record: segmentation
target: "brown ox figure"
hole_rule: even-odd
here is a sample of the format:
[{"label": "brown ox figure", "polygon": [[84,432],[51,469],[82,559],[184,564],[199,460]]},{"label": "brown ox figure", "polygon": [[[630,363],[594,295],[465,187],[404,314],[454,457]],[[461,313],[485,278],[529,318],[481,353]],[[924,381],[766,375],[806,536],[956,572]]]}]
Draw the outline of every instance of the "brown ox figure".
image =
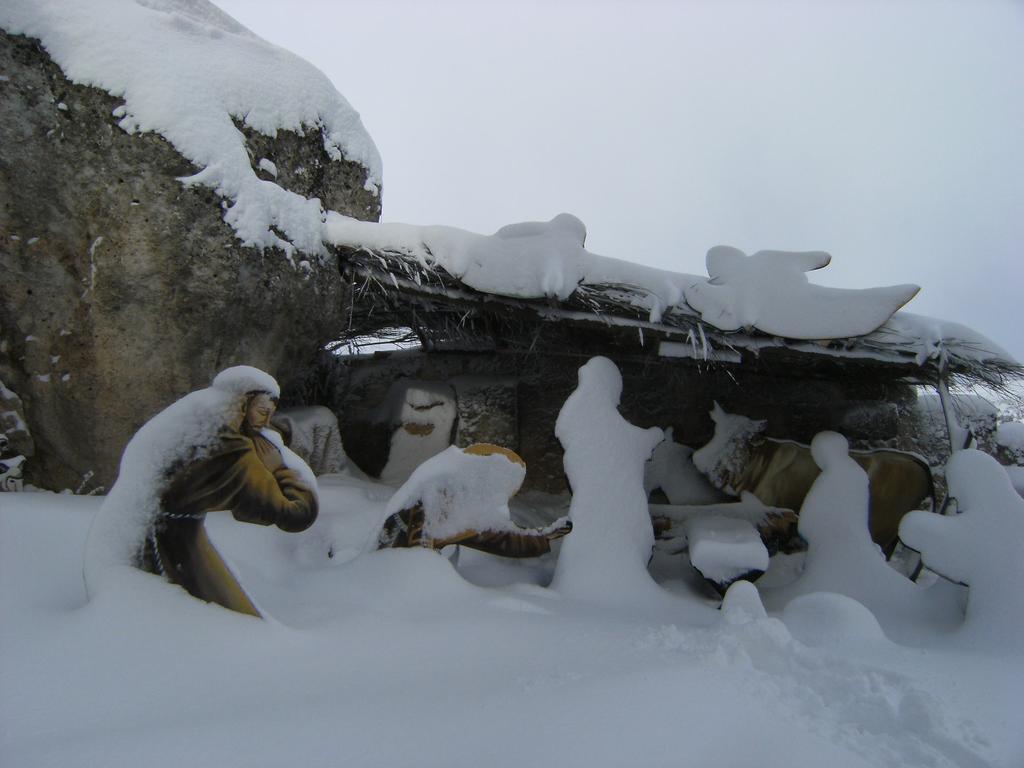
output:
[{"label": "brown ox figure", "polygon": [[[712,416],[716,423],[716,436],[707,447],[694,454],[694,462],[716,487],[734,495],[748,490],[765,505],[799,511],[810,488],[820,471],[813,459],[808,446],[795,442],[760,437],[764,424],[728,414],[716,404]],[[897,542],[899,522],[908,511],[919,509],[926,499],[935,499],[931,471],[924,461],[912,454],[893,450],[850,451],[850,455],[868,474],[870,486],[869,526],[872,538],[889,554]]]}]

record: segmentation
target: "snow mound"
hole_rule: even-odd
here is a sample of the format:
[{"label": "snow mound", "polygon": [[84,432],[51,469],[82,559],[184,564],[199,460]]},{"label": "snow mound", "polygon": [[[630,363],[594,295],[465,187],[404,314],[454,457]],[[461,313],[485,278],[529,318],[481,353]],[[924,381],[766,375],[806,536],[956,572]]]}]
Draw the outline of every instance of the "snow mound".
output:
[{"label": "snow mound", "polygon": [[368,188],[375,190],[381,183],[380,155],[355,111],[322,73],[294,54],[263,41],[205,0],[84,0],[72,4],[58,0],[11,0],[0,5],[0,25],[9,32],[37,38],[71,81],[102,89],[125,101],[114,113],[120,127],[128,133],[154,132],[164,137],[185,157],[202,170],[182,182],[206,185],[231,202],[224,217],[246,246],[281,248],[287,252],[321,253],[323,212],[319,200],[302,197],[256,175],[234,119],[269,137],[281,129],[299,132],[315,129],[323,134],[324,148],[332,159],[346,158],[368,168]]},{"label": "snow mound", "polygon": [[744,580],[739,580],[730,585],[725,595],[721,606],[722,620],[726,625],[737,626],[767,618],[767,614],[757,589],[751,582]]},{"label": "snow mound", "polygon": [[390,500],[386,508],[385,517],[421,503],[425,512],[424,537],[436,539],[445,539],[468,530],[483,531],[514,531],[519,529],[511,520],[508,501],[519,489],[525,477],[525,466],[500,453],[484,455],[468,453],[454,445],[421,464]]},{"label": "snow mound", "polygon": [[976,450],[965,450],[954,453],[947,465],[946,472],[950,495],[956,499],[959,515],[944,516],[923,512],[910,512],[900,525],[900,536],[907,545],[921,552],[925,564],[947,578],[970,586],[964,630],[973,640],[1019,649],[1024,642],[1024,593],[1020,590],[1024,579],[1024,500],[1016,492],[1003,468],[991,456]]},{"label": "snow mound", "polygon": [[614,363],[604,357],[594,357],[578,370],[578,388],[567,399],[556,420],[555,433],[564,448],[564,466],[573,492],[569,514],[574,526],[572,534],[563,542],[552,586],[562,592],[597,600],[624,599],[657,589],[646,568],[655,541],[643,485],[644,465],[664,435],[659,428],[641,429],[627,422],[618,411],[622,388],[622,377]]},{"label": "snow mound", "polygon": [[726,246],[717,246],[708,251],[706,262],[710,280],[690,285],[685,292],[686,300],[710,324],[724,331],[755,328],[769,334],[797,339],[824,339],[860,336],[874,331],[917,294],[919,286],[909,285],[854,290],[823,287],[809,283],[805,273],[826,267],[832,258],[825,252],[760,251],[748,257],[740,250]]},{"label": "snow mound", "polygon": [[845,595],[828,592],[815,592],[798,597],[790,602],[783,611],[782,620],[795,638],[807,646],[858,646],[887,639],[878,621],[868,608],[859,602]]}]

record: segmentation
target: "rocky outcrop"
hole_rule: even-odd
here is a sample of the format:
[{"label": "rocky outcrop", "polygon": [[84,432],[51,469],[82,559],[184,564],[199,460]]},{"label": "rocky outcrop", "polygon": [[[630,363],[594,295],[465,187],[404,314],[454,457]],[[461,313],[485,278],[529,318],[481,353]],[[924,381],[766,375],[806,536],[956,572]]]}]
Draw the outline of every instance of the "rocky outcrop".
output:
[{"label": "rocky outcrop", "polygon": [[[0,378],[20,396],[37,451],[29,466],[29,481],[44,488],[89,490],[112,484],[124,444],[149,417],[186,392],[207,385],[219,369],[243,362],[274,373],[283,383],[291,379],[342,326],[346,293],[333,256],[295,255],[294,264],[282,253],[243,247],[223,219],[225,202],[212,190],[178,181],[199,171],[158,134],[126,134],[113,115],[120,101],[101,90],[71,83],[36,41],[0,32],[0,264],[3,300],[0,309]],[[364,188],[367,171],[359,165],[328,157],[320,130],[312,127],[305,135],[282,130],[273,138],[244,129],[253,166],[261,176],[346,214],[363,219],[379,219],[379,197]]]}]

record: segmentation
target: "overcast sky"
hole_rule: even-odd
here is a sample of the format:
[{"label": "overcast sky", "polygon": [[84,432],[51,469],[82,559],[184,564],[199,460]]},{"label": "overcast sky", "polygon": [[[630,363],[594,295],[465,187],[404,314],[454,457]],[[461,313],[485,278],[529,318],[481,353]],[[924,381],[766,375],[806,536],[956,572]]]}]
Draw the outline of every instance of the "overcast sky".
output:
[{"label": "overcast sky", "polygon": [[546,220],[564,210],[580,217],[588,227],[587,249],[599,254],[703,275],[706,250],[716,244],[731,244],[750,253],[761,249],[826,250],[834,263],[811,279],[845,288],[916,282],[923,290],[906,309],[966,323],[1024,359],[1024,2],[1005,0],[946,2],[459,2],[215,0],[218,5],[263,38],[296,52],[320,68],[361,114],[384,159],[383,221],[455,226],[486,234],[517,220]]}]

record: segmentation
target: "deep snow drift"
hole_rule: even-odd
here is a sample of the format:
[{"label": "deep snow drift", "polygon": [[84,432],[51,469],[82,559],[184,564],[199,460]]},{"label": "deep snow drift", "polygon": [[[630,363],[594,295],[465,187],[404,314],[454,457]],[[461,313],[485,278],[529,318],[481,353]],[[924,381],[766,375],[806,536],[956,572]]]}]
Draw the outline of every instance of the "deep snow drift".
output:
[{"label": "deep snow drift", "polygon": [[[666,592],[660,603],[597,605],[546,589],[554,557],[516,563],[464,550],[456,568],[441,554],[419,549],[358,553],[379,521],[392,489],[347,475],[321,477],[321,520],[302,535],[237,523],[227,515],[208,516],[209,533],[270,619],[261,621],[200,602],[154,576],[131,570],[87,604],[81,576],[84,535],[100,499],[42,493],[0,494],[0,751],[5,765],[99,767],[204,765],[243,766],[642,766],[714,765],[971,768],[1020,766],[1024,748],[1019,722],[1024,670],[1020,650],[979,652],[947,633],[924,630],[917,641],[895,645],[863,607],[846,598],[816,592],[762,618],[756,593],[734,584],[725,608],[696,582],[684,558],[657,555],[651,569]],[[551,498],[551,517],[565,503]]]}]

